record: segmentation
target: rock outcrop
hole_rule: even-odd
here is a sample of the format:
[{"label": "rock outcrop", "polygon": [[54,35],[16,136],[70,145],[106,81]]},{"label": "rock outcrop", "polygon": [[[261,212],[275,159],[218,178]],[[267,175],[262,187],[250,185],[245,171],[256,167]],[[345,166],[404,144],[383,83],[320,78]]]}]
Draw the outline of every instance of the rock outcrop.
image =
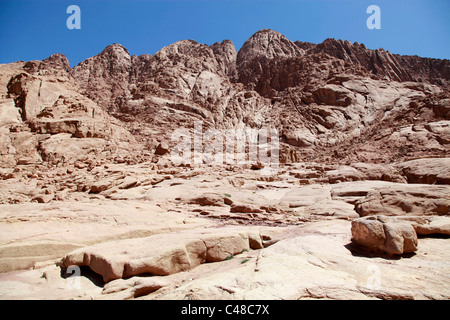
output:
[{"label": "rock outcrop", "polygon": [[4,77],[1,109],[4,116],[1,127],[2,133],[2,167],[20,164],[34,164],[43,162],[72,164],[77,161],[92,162],[110,161],[121,156],[126,157],[132,154],[138,156],[142,149],[136,142],[135,138],[123,126],[118,120],[112,117],[94,102],[80,93],[79,89],[67,72],[67,59],[61,55],[54,55],[43,61],[31,61],[23,64],[7,65],[2,66]]},{"label": "rock outcrop", "polygon": [[107,242],[90,247],[85,247],[72,252],[62,259],[61,266],[66,268],[73,265],[78,266],[86,265],[98,274],[102,275],[104,281],[108,282],[112,280],[146,274],[155,275],[168,275],[191,269],[203,263],[222,261],[235,255],[249,250],[254,242],[261,243],[259,232],[225,230],[217,231],[212,230],[198,234],[196,232],[178,233],[176,237],[170,234],[154,236],[129,240],[124,240],[112,242]]},{"label": "rock outcrop", "polygon": [[364,199],[358,200],[355,206],[355,210],[362,216],[383,214],[390,216],[413,215],[448,215],[450,204],[450,186],[418,185],[407,184],[409,185],[397,185],[378,188],[368,193]]}]

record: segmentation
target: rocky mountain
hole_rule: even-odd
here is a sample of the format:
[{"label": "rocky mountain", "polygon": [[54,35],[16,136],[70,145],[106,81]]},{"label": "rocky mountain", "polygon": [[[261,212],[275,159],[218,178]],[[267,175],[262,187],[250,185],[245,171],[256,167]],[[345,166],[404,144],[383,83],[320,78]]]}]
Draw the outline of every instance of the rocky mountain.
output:
[{"label": "rocky mountain", "polygon": [[181,123],[189,128],[194,120],[202,120],[207,125],[218,129],[274,127],[278,129],[282,139],[282,161],[294,161],[298,159],[316,159],[345,162],[351,160],[386,162],[429,154],[443,156],[449,151],[442,134],[448,135],[448,87],[450,65],[448,60],[443,60],[395,55],[382,49],[369,50],[364,45],[347,41],[328,39],[319,44],[292,42],[278,32],[265,28],[251,36],[237,53],[230,40],[208,46],[191,40],[180,41],[162,49],[154,55],[132,56],[120,45],[111,45],[98,55],[81,63],[69,72],[84,93],[116,117],[126,122],[128,128],[142,141],[151,141],[150,147],[162,140],[168,141],[167,130],[158,130],[169,126],[172,130]]},{"label": "rocky mountain", "polygon": [[[264,28],[251,36],[237,53],[230,39],[209,46],[192,40],[179,41],[162,49],[154,55],[131,56],[126,48],[118,44],[109,45],[99,54],[84,61],[72,68],[64,55],[56,54],[40,62],[17,63],[3,66],[2,96],[9,114],[33,137],[33,133],[48,134],[67,133],[81,138],[80,129],[73,129],[74,124],[62,126],[50,110],[83,102],[92,106],[84,111],[96,110],[97,115],[107,118],[106,122],[126,129],[144,150],[142,154],[152,154],[156,146],[162,142],[171,144],[170,135],[176,128],[184,127],[192,129],[194,121],[202,121],[204,128],[226,129],[247,128],[276,128],[280,136],[281,161],[316,160],[346,163],[352,161],[390,162],[420,156],[444,156],[448,154],[449,130],[449,97],[450,61],[444,60],[396,55],[382,49],[369,50],[364,45],[347,41],[328,39],[319,44],[292,42],[278,32]],[[37,160],[48,157],[40,147],[46,143],[37,137],[28,155]],[[78,127],[87,126],[86,114],[78,114],[69,109],[68,114],[55,116],[71,119]],[[89,137],[106,137],[104,133],[88,131]],[[21,149],[4,142],[6,150]],[[3,151],[3,156],[12,159],[11,151]]]},{"label": "rocky mountain", "polygon": [[81,162],[92,163],[98,163],[126,157],[131,151],[140,149],[132,135],[116,120],[91,100],[80,93],[74,80],[67,72],[67,59],[61,55],[55,55],[43,61],[32,61],[25,63],[16,63],[0,66],[2,73],[2,112],[1,159],[2,167],[9,167],[18,164],[32,164],[47,163],[52,164]]},{"label": "rocky mountain", "polygon": [[[22,61],[0,65],[0,299],[393,299],[449,299],[450,153],[450,61],[397,55],[381,49],[369,50],[362,44],[328,38],[319,44],[290,40],[278,32],[264,29],[251,36],[238,52],[230,39],[208,45],[184,39],[161,49],[153,55],[131,55],[121,44],[113,44],[72,68],[64,54],[55,54],[42,61]],[[190,161],[177,163],[173,151],[178,151]],[[266,150],[270,165],[260,158]],[[255,134],[273,128],[267,136]]]}]

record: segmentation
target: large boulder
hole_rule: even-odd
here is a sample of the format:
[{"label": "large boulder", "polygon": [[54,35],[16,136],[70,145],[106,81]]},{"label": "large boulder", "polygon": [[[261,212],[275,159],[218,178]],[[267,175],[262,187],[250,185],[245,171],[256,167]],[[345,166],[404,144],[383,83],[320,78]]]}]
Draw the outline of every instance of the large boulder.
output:
[{"label": "large boulder", "polygon": [[359,218],[352,221],[351,231],[353,241],[376,252],[381,252],[391,254],[400,254],[413,252],[417,250],[418,241],[416,232],[410,223],[391,218],[380,216],[373,216],[369,217]]},{"label": "large boulder", "polygon": [[259,248],[255,243],[255,234],[258,238],[260,233],[243,230],[229,230],[218,233],[214,230],[207,232],[178,233],[176,237],[172,234],[155,235],[150,237],[111,241],[78,249],[66,255],[60,262],[62,269],[73,265],[80,266],[88,266],[95,272],[101,275],[105,282],[121,278],[126,278],[142,274],[163,275],[168,275],[188,270],[203,263],[222,261],[251,248]]}]

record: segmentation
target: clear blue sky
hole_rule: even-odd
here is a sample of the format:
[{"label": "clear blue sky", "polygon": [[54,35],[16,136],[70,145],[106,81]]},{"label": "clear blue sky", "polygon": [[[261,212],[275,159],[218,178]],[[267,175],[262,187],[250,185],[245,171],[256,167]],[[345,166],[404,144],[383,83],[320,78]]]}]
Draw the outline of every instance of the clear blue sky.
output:
[{"label": "clear blue sky", "polygon": [[[231,38],[238,50],[252,34],[261,29],[268,28],[281,32],[289,39],[319,43],[328,38],[342,39],[365,44],[370,49],[383,48],[393,53],[450,59],[450,0],[195,0],[110,0],[0,0],[0,64],[20,60],[43,59],[54,53],[65,53],[72,66],[87,58],[100,53],[108,44],[119,43],[125,46],[131,54],[153,54],[165,46],[179,40],[190,39],[209,44]],[[366,10],[371,3],[381,7],[381,30],[369,30],[366,26],[367,15]],[[66,26],[67,15],[66,10],[73,3],[81,8],[81,30],[69,30]]]}]

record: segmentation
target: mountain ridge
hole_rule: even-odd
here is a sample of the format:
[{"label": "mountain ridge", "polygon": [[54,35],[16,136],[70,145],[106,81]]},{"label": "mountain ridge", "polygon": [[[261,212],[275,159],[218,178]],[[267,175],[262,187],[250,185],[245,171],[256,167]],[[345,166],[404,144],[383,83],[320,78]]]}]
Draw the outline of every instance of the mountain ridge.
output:
[{"label": "mountain ridge", "polygon": [[[159,159],[154,153],[157,144],[168,143],[170,148],[175,146],[169,135],[181,126],[192,130],[195,121],[202,121],[206,129],[210,127],[220,130],[271,127],[278,130],[281,144],[280,162],[307,160],[348,162],[355,161],[387,162],[431,155],[442,157],[448,155],[449,105],[448,85],[450,78],[450,61],[397,55],[383,49],[371,50],[359,43],[329,38],[319,44],[293,42],[277,31],[263,28],[251,36],[238,52],[230,39],[208,45],[192,40],[181,40],[163,48],[154,54],[131,55],[125,47],[115,43],[108,46],[98,54],[71,68],[67,57],[62,54],[55,54],[43,60],[5,65],[4,98],[12,102],[22,115],[33,115],[22,124],[33,132],[66,132],[85,136],[66,119],[71,113],[60,115],[62,123],[51,129],[43,129],[57,124],[43,123],[40,115],[45,108],[52,108],[42,114],[49,115],[68,101],[93,100],[84,109],[101,108],[96,114],[105,113],[101,121],[111,122],[110,116],[136,139],[136,145],[144,149],[145,158]],[[44,104],[27,105],[27,101],[41,102],[43,82],[52,88]],[[57,99],[57,90],[73,92],[72,100]],[[40,143],[33,147],[36,160],[41,153]],[[386,128],[380,139],[377,132],[378,128]],[[92,125],[81,119],[77,126]],[[142,158],[136,154],[135,161]],[[61,86],[52,85],[57,81]]]}]

